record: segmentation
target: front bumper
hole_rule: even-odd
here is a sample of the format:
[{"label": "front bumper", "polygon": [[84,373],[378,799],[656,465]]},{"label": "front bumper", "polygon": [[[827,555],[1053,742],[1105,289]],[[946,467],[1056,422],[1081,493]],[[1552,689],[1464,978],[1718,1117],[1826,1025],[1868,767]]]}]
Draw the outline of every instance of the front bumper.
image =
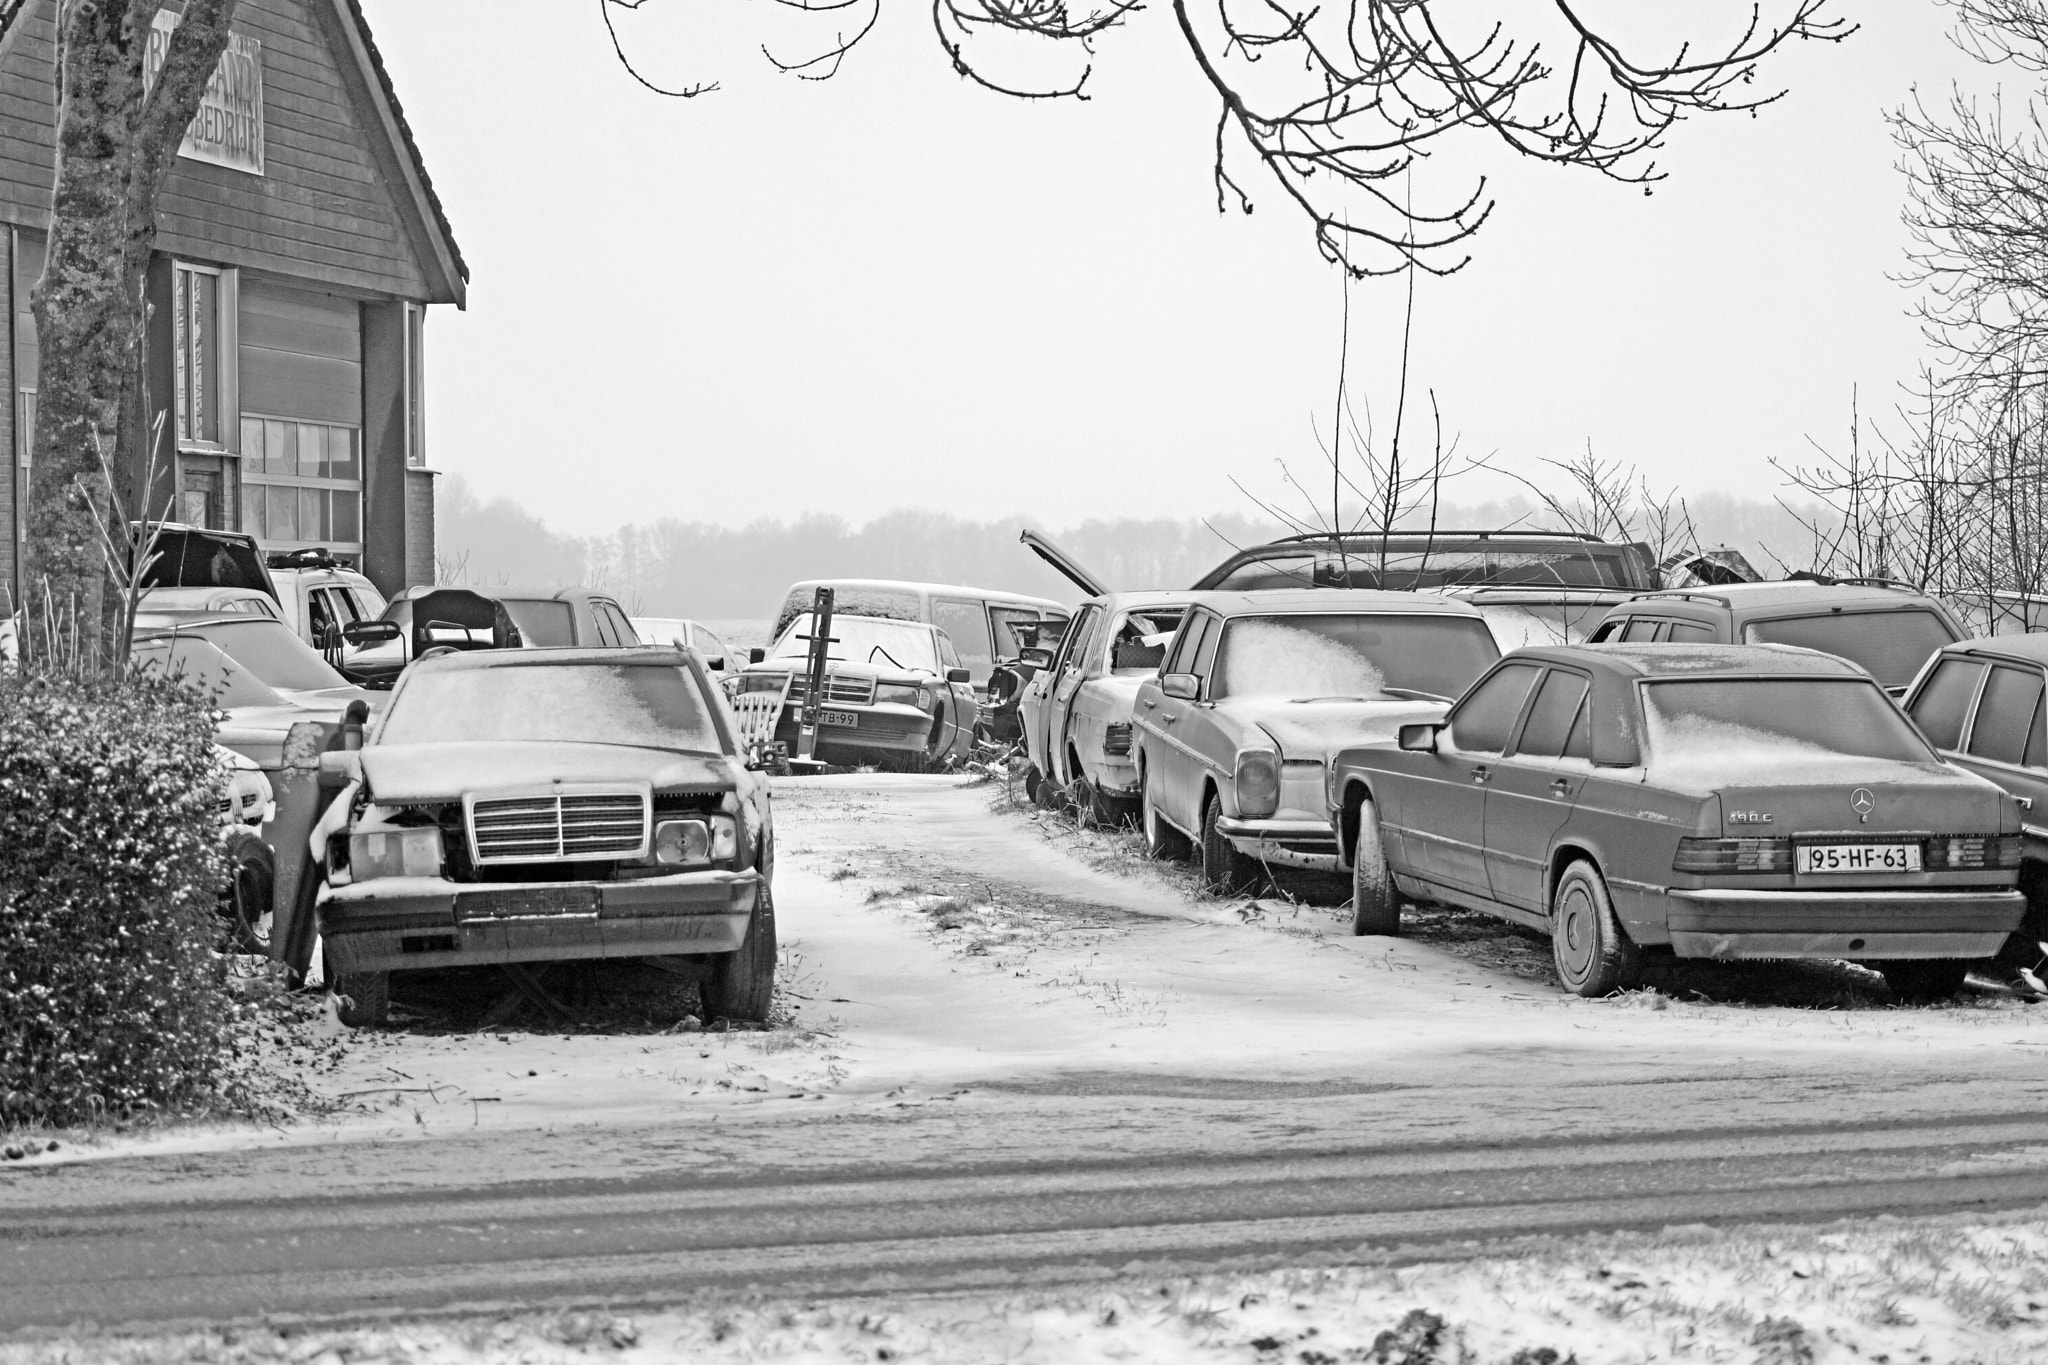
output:
[{"label": "front bumper", "polygon": [[1676,956],[1724,959],[1819,958],[1862,960],[1929,958],[1979,958],[1993,956],[2020,922],[2027,902],[2019,891],[1974,888],[1954,891],[1921,890],[1820,892],[1737,890],[1673,890],[1668,893],[1668,927]]},{"label": "front bumper", "polygon": [[698,871],[670,876],[611,882],[455,883],[439,878],[383,878],[319,891],[318,914],[327,971],[374,971],[567,959],[721,953],[737,950],[744,938],[762,879],[756,871]]},{"label": "front bumper", "polygon": [[1343,871],[1340,847],[1335,833],[1326,821],[1281,818],[1255,819],[1224,817],[1218,819],[1217,828],[1238,851],[1265,864],[1331,872]]},{"label": "front bumper", "polygon": [[[864,706],[829,706],[822,709],[854,716],[857,723],[851,726],[820,723],[816,731],[817,750],[882,750],[904,752],[923,752],[929,743],[934,716],[911,707],[885,704]],[[798,745],[800,709],[793,706],[786,708],[775,735],[794,754]]]}]

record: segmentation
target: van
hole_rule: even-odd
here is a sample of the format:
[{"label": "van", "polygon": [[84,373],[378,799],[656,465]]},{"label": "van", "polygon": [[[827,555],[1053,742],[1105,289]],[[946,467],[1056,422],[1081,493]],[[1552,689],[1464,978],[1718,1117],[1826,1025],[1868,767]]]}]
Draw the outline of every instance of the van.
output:
[{"label": "van", "polygon": [[833,588],[835,614],[882,617],[933,624],[946,632],[977,693],[985,693],[990,675],[998,659],[1011,659],[1041,635],[1050,641],[1064,631],[1072,610],[1052,600],[981,588],[890,580],[828,579],[799,581],[787,591],[772,626],[771,641],[779,640],[792,623],[811,610],[818,587]]}]

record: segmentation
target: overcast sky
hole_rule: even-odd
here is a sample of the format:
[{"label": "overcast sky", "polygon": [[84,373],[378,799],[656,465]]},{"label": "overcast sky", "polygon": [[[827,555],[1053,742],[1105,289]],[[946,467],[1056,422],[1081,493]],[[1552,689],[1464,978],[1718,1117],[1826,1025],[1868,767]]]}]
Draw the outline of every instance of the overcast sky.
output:
[{"label": "overcast sky", "polygon": [[[1305,220],[1254,177],[1255,215],[1218,214],[1209,170],[1216,110],[1162,9],[1101,40],[1090,102],[1018,102],[969,86],[951,73],[922,6],[890,4],[833,81],[809,83],[775,73],[758,49],[800,52],[803,31],[767,0],[654,0],[619,21],[630,55],[657,81],[719,80],[721,90],[687,102],[649,95],[617,65],[595,0],[365,0],[364,6],[472,272],[469,311],[435,310],[428,339],[431,463],[576,533],[667,517],[735,523],[823,510],[858,520],[904,505],[1065,525],[1090,517],[1248,510],[1228,476],[1279,496],[1278,460],[1312,471],[1335,377],[1341,297],[1338,274],[1316,256]],[[1866,413],[1888,411],[1924,354],[1902,287],[1901,179],[1883,115],[1918,85],[1937,96],[1966,65],[1945,40],[1949,12],[1929,0],[1838,6],[1864,25],[1846,44],[1805,46],[1766,70],[1791,93],[1763,114],[1694,121],[1673,133],[1655,196],[1574,170],[1490,160],[1500,203],[1461,275],[1418,286],[1414,383],[1434,390],[1464,449],[1528,471],[1582,448],[1639,462],[1659,482],[1766,495],[1777,484],[1768,457],[1800,458],[1809,437],[1841,443],[1855,383]],[[1401,284],[1354,285],[1354,382],[1389,407]]]}]

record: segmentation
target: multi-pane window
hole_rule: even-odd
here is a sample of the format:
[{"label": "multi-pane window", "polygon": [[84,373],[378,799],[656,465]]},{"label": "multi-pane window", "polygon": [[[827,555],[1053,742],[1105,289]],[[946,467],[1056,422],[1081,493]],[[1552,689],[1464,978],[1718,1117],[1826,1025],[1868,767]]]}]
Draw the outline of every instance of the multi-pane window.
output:
[{"label": "multi-pane window", "polygon": [[180,264],[175,268],[173,320],[176,438],[180,446],[220,446],[222,442],[221,417],[222,396],[220,307],[221,277],[217,272]]},{"label": "multi-pane window", "polygon": [[362,539],[362,467],[360,431],[357,427],[276,419],[245,414],[242,419],[242,530],[266,541],[359,549]]}]

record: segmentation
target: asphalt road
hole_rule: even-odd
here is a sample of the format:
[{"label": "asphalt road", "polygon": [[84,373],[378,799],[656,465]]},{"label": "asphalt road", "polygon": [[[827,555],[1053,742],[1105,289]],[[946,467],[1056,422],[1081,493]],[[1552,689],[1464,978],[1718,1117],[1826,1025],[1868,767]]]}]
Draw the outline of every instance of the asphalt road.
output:
[{"label": "asphalt road", "polygon": [[2007,1209],[2048,1204],[2048,1116],[2011,1113],[1947,1121],[1743,1130],[1644,1139],[1357,1148],[1253,1158],[1165,1159],[936,1172],[905,1166],[733,1178],[694,1173],[281,1200],[210,1199],[205,1181],[167,1179],[120,1205],[10,1206],[0,1218],[0,1333],[92,1321],[104,1327],[301,1315],[321,1320],[524,1304],[671,1302],[744,1287],[797,1295],[962,1288],[1103,1278],[1140,1268],[1163,1271],[1374,1250],[1443,1255],[1452,1243],[1536,1233]]}]

